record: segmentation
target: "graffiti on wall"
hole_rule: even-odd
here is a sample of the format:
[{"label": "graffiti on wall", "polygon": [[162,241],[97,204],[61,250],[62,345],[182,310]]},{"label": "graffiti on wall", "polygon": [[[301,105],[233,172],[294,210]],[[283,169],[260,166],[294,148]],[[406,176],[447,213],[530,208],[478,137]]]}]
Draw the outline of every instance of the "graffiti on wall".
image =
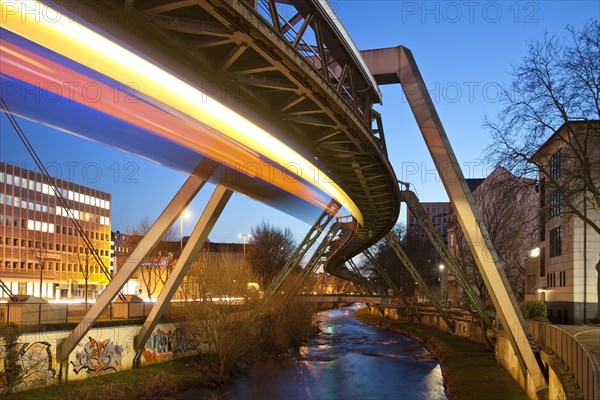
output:
[{"label": "graffiti on wall", "polygon": [[18,343],[15,348],[16,358],[11,366],[7,356],[7,350],[4,346],[0,346],[0,360],[3,366],[3,373],[0,380],[0,394],[8,390],[9,383],[6,374],[10,369],[12,390],[22,390],[40,386],[44,386],[52,382],[56,375],[56,371],[52,366],[52,359],[51,344],[47,342],[36,342],[32,343]]},{"label": "graffiti on wall", "polygon": [[172,358],[175,354],[184,352],[195,349],[195,346],[191,337],[185,329],[181,328],[177,328],[173,330],[169,330],[165,331],[159,328],[151,336],[146,342],[143,354],[145,361],[149,363],[162,361],[166,359]]},{"label": "graffiti on wall", "polygon": [[76,352],[75,361],[70,361],[73,366],[73,371],[77,374],[83,370],[92,375],[96,375],[108,372],[117,371],[122,367],[121,362],[123,354],[123,347],[107,339],[103,341],[96,340],[90,336],[88,342],[83,345],[83,350]]}]

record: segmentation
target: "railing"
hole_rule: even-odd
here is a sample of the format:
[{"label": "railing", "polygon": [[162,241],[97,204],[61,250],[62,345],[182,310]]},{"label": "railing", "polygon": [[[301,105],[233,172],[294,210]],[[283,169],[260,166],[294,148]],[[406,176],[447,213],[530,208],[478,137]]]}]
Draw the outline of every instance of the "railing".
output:
[{"label": "railing", "polygon": [[[0,325],[6,324],[27,325],[39,325],[69,323],[75,323],[80,321],[92,305],[91,303],[85,304],[72,304],[68,303],[64,304],[42,303],[0,303]],[[145,302],[133,303],[113,302],[104,311],[98,320],[118,320],[142,318],[147,316],[154,304]]]},{"label": "railing", "polygon": [[528,327],[533,337],[534,341],[555,354],[570,370],[573,374],[581,390],[585,400],[600,400],[600,367],[597,360],[594,357],[574,336],[560,328],[550,324],[534,321],[528,321]]}]

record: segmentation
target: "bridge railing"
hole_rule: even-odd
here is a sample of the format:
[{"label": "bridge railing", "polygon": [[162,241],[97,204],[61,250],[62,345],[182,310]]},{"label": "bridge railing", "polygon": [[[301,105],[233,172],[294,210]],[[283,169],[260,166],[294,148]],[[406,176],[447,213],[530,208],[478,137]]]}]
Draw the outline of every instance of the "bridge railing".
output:
[{"label": "bridge railing", "polygon": [[555,354],[570,370],[573,374],[581,390],[585,400],[600,400],[600,367],[597,360],[594,357],[575,337],[568,332],[556,326],[542,322],[532,321],[528,321],[528,328],[532,335],[535,342]]}]

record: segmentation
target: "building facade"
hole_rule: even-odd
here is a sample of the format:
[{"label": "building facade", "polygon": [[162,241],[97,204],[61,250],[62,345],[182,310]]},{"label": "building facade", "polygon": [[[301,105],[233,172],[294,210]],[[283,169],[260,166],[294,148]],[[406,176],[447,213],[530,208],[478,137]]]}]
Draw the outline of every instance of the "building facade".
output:
[{"label": "building facade", "polygon": [[[518,177],[501,167],[497,167],[484,179],[467,179],[467,183],[471,191],[479,212],[498,256],[501,267],[517,299],[522,300],[526,291],[525,268],[532,250],[537,246],[537,210],[538,188],[535,180]],[[469,247],[458,224],[456,216],[453,212],[449,229],[449,249],[464,267],[467,278],[478,295],[487,298],[485,284],[479,273]],[[448,285],[451,304],[460,304],[464,302],[462,290],[451,274]]]},{"label": "building facade", "polygon": [[528,269],[528,288],[530,298],[537,297],[546,302],[548,309],[548,318],[554,323],[582,324],[596,317],[598,302],[596,264],[600,262],[600,234],[593,228],[600,226],[600,204],[593,205],[600,200],[600,121],[566,123],[541,146],[533,158],[540,167],[539,180],[540,184],[539,199],[540,230],[539,249]]},{"label": "building facade", "polygon": [[[59,179],[55,180],[56,186],[66,204],[62,203],[52,187],[48,185],[41,173],[6,163],[0,162],[0,277],[13,294],[24,294],[49,299],[84,298],[86,282],[88,298],[93,298],[109,282],[106,274],[110,275],[111,195],[94,189]],[[93,255],[74,223],[69,217],[68,209],[72,210],[72,215],[90,240],[86,241],[95,248],[102,266]],[[0,299],[9,298],[6,293],[0,291]]]},{"label": "building facade", "polygon": [[[441,259],[438,253],[430,243],[428,238],[409,208],[407,208],[407,243],[409,255],[411,259],[434,294],[441,302],[445,303],[447,295],[446,281],[447,279],[447,271],[442,265]],[[440,235],[447,246],[448,241],[448,228],[450,220],[450,202],[419,202],[425,211],[436,230]],[[427,301],[417,289],[415,295],[423,301]]]}]

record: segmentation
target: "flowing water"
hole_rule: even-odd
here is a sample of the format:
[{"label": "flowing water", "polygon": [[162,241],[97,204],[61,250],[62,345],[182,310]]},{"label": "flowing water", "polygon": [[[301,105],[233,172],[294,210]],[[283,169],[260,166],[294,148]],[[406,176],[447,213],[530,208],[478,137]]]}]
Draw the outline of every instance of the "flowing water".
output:
[{"label": "flowing water", "polygon": [[[370,326],[355,320],[353,316],[356,306],[318,313],[321,333],[300,348],[290,357],[279,360],[275,364],[261,365],[252,368],[219,391],[225,400],[353,400],[446,399],[440,365],[432,360],[421,344],[405,336]],[[197,399],[201,393],[193,389],[179,395],[180,400]]]}]

